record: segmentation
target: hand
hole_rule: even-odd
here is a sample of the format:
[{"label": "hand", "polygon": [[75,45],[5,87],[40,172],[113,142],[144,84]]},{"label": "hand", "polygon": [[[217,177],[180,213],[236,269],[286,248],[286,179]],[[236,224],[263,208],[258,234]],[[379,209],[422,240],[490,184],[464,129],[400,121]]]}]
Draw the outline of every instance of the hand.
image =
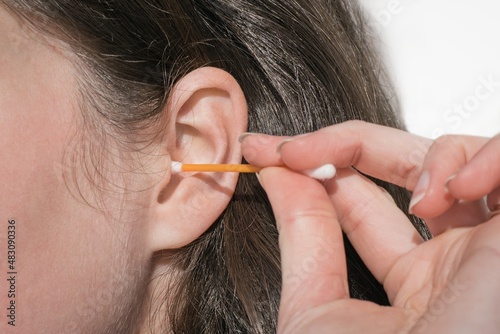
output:
[{"label": "hand", "polygon": [[[246,136],[241,146],[248,161],[261,166],[285,165],[289,168],[266,168],[260,173],[261,182],[269,196],[278,224],[282,254],[283,287],[278,331],[282,333],[329,333],[333,330],[337,333],[375,333],[428,332],[443,333],[498,332],[500,321],[495,311],[500,301],[500,225],[499,216],[488,218],[480,197],[488,194],[491,203],[498,199],[499,174],[492,168],[483,167],[486,159],[494,167],[499,160],[498,139],[452,137],[434,142],[401,131],[359,122],[348,122],[282,143],[284,138],[256,135]],[[345,232],[366,264],[378,280],[383,283],[392,306],[382,307],[369,302],[349,299],[344,251],[342,243],[341,228]],[[382,190],[355,170],[415,191],[412,211],[426,218],[436,237],[424,243],[405,216]],[[322,184],[292,171],[312,168],[326,163],[333,163],[340,170],[337,178]],[[470,187],[471,181],[477,173],[488,175]],[[429,179],[427,190],[422,192],[421,174]],[[465,219],[453,219],[458,212],[466,212]],[[465,203],[455,199],[469,199]],[[421,189],[415,189],[418,182]]]}]

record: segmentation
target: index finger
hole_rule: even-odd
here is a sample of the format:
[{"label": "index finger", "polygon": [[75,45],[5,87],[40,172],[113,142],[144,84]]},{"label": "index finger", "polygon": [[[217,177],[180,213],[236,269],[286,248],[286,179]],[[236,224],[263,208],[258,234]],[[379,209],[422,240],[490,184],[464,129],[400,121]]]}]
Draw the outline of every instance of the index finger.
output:
[{"label": "index finger", "polygon": [[265,168],[260,174],[261,182],[267,193],[275,215],[279,232],[279,238],[281,253],[283,281],[280,309],[279,323],[283,324],[309,309],[343,298],[347,298],[349,293],[347,281],[347,272],[342,233],[334,208],[324,187],[317,181],[284,168],[274,168]]},{"label": "index finger", "polygon": [[401,130],[359,121],[350,121],[337,125],[322,129],[308,136],[298,138],[283,145],[281,149],[281,158],[286,165],[293,169],[303,169],[314,168],[308,166],[319,166],[328,162],[334,164],[338,169],[353,166],[358,170],[368,175],[412,190],[418,179],[423,161],[432,141]]},{"label": "index finger", "polygon": [[[294,170],[308,170],[329,163],[333,164],[339,169],[353,166],[358,170],[368,175],[412,190],[417,182],[425,156],[432,143],[432,140],[392,128],[360,121],[350,121],[328,127],[307,135],[284,139],[268,136],[248,136],[243,142],[242,150],[245,156],[250,163],[262,166],[277,164],[283,164]],[[265,152],[265,154],[248,154],[248,152]],[[266,145],[260,145],[263,141]]]}]

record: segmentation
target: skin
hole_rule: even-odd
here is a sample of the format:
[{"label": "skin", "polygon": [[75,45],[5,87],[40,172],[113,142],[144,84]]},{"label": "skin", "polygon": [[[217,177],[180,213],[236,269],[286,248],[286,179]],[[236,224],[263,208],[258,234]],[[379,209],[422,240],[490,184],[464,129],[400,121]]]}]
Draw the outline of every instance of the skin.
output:
[{"label": "skin", "polygon": [[[498,189],[500,177],[493,167],[498,164],[500,137],[490,139],[460,136],[443,138],[434,142],[401,131],[354,121],[323,129],[310,135],[287,139],[255,134],[246,135],[242,141],[242,149],[249,162],[266,168],[260,174],[260,179],[270,198],[278,223],[283,262],[284,279],[278,333],[330,333],[333,327],[337,333],[473,333],[497,333],[500,324],[496,311],[500,293],[498,282],[500,275],[500,216],[488,217],[483,200],[478,200],[486,195],[488,204],[499,203]],[[350,299],[348,293],[345,260],[342,248],[341,229],[345,232],[369,268],[384,286],[393,306],[383,307],[367,302]],[[366,174],[386,180],[415,191],[412,211],[426,220],[436,236],[431,241],[423,242],[408,221],[385,192],[354,170],[351,166]],[[306,169],[332,162],[340,171],[333,181],[319,183],[292,171]],[[426,172],[430,175],[428,188],[414,189]]]},{"label": "skin", "polygon": [[[23,27],[10,15],[0,9],[0,129],[0,145],[2,149],[0,207],[1,279],[6,281],[7,265],[6,255],[7,223],[14,218],[16,222],[16,313],[16,327],[27,333],[34,333],[42,329],[54,333],[75,333],[77,329],[92,334],[96,328],[111,328],[118,325],[108,320],[116,316],[118,321],[129,315],[128,306],[132,305],[135,296],[141,288],[140,275],[129,274],[145,267],[145,252],[140,246],[143,236],[134,221],[141,217],[137,212],[132,216],[130,224],[119,224],[104,213],[88,205],[70,191],[63,174],[68,162],[64,159],[70,148],[78,150],[72,140],[78,136],[79,114],[76,74],[70,54],[63,45],[50,41]],[[11,300],[3,289],[0,298],[1,311],[0,332],[9,334],[13,328],[6,323],[6,308]],[[108,207],[120,207],[119,199],[108,199]],[[95,199],[89,192],[85,198],[92,203]],[[78,178],[82,171],[75,171]]]},{"label": "skin", "polygon": [[[169,114],[163,134],[144,151],[124,151],[107,137],[103,139],[91,131],[81,114],[94,112],[87,107],[83,109],[82,89],[80,83],[82,64],[66,44],[44,35],[0,7],[0,139],[2,149],[0,205],[0,279],[5,282],[7,273],[15,270],[13,285],[15,297],[0,292],[0,332],[7,334],[18,328],[24,333],[149,333],[168,328],[168,320],[158,315],[152,321],[150,312],[167,315],[168,296],[165,292],[176,272],[167,259],[153,260],[156,251],[164,251],[170,254],[194,241],[205,232],[228,205],[237,183],[237,173],[184,173],[172,175],[169,167],[173,159],[189,163],[237,163],[242,160],[239,148],[227,143],[235,142],[247,126],[247,113],[245,97],[235,79],[224,71],[209,67],[196,69],[180,79],[170,93],[164,112]],[[8,269],[7,252],[8,231],[15,231],[15,262]],[[11,301],[15,303],[15,327],[8,324],[5,316]],[[88,157],[98,157],[98,162],[93,161]],[[147,133],[159,130],[156,126]]]}]

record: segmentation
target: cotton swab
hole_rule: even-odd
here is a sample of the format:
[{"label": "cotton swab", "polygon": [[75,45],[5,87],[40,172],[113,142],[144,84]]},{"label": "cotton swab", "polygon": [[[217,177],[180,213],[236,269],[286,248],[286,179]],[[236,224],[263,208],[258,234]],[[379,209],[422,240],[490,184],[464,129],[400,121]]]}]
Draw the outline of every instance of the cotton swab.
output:
[{"label": "cotton swab", "polygon": [[[247,164],[185,164],[176,161],[172,161],[172,173],[193,172],[227,172],[250,173],[256,173],[261,172],[262,168]],[[318,168],[302,171],[303,174],[319,180],[324,180],[333,178],[336,173],[336,168],[331,164],[326,164]]]}]

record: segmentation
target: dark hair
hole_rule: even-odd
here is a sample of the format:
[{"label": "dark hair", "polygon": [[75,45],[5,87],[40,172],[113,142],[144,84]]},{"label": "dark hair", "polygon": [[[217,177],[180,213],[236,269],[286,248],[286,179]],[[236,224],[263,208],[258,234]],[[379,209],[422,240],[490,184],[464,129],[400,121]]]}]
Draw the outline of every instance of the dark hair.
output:
[{"label": "dark hair", "polygon": [[[394,112],[391,94],[377,58],[370,43],[362,14],[356,3],[348,0],[255,0],[1,0],[16,13],[26,18],[37,27],[69,43],[84,65],[80,68],[87,74],[81,82],[84,105],[94,112],[84,115],[85,119],[93,124],[94,135],[109,136],[119,147],[130,149],[137,144],[146,148],[161,137],[161,126],[156,125],[168,121],[168,115],[162,114],[171,87],[183,76],[194,69],[208,65],[225,69],[237,79],[247,98],[249,110],[249,131],[281,135],[291,135],[313,131],[329,125],[355,119],[402,128],[399,115]],[[154,262],[167,258],[179,269],[175,286],[166,287],[165,298],[173,333],[269,333],[275,331],[281,280],[279,251],[274,218],[265,194],[254,178],[241,176],[230,205],[213,226],[195,242],[173,254],[157,253]],[[370,273],[346,238],[349,280],[352,297],[388,304],[384,290]],[[384,184],[401,208],[406,208],[409,196],[405,190]],[[413,220],[422,235],[427,233],[424,224]],[[99,145],[107,145],[108,140],[98,140]],[[157,316],[168,316],[157,312],[151,312]]]}]

